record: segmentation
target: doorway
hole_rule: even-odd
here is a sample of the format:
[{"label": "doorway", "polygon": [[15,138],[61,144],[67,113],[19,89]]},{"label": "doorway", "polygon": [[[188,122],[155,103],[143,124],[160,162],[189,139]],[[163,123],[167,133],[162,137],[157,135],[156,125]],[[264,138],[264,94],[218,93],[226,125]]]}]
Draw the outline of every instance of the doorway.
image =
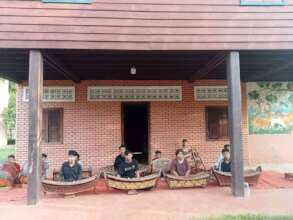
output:
[{"label": "doorway", "polygon": [[122,135],[123,143],[126,144],[128,150],[135,152],[134,157],[136,159],[141,163],[148,163],[149,147],[149,103],[122,103]]}]

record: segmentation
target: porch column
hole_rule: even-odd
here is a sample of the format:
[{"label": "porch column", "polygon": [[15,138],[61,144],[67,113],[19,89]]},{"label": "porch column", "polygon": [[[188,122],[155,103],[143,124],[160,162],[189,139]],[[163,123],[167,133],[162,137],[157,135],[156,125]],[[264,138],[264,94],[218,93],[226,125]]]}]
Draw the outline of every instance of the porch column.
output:
[{"label": "porch column", "polygon": [[29,205],[34,205],[38,203],[39,199],[41,182],[40,177],[40,144],[41,140],[42,118],[42,102],[43,80],[43,60],[41,51],[37,50],[30,50],[29,55],[29,125],[28,160],[29,173],[28,178],[27,203]]},{"label": "porch column", "polygon": [[227,79],[228,83],[229,105],[229,114],[230,136],[232,169],[232,193],[234,196],[243,197],[244,195],[244,179],[243,156],[242,140],[241,117],[242,113],[241,96],[240,66],[239,52],[233,51],[228,53],[227,60]]}]

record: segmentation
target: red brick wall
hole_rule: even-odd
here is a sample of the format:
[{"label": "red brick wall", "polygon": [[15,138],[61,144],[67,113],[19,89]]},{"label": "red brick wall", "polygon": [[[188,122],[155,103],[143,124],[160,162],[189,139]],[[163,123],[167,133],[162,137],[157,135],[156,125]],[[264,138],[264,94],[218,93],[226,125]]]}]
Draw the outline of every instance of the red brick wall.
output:
[{"label": "red brick wall", "polygon": [[[76,91],[76,101],[72,103],[44,103],[44,107],[60,107],[64,108],[64,137],[63,144],[42,144],[42,151],[48,154],[52,167],[59,167],[61,163],[65,160],[69,149],[76,149],[80,154],[83,162],[86,166],[99,167],[106,165],[112,164],[121,142],[121,102],[87,102],[87,86],[100,85],[182,85],[183,99],[181,102],[151,102],[150,107],[150,151],[153,156],[154,150],[161,150],[166,157],[174,157],[174,150],[181,146],[181,142],[183,138],[187,138],[189,144],[196,146],[207,166],[212,166],[223,146],[228,141],[210,141],[206,139],[205,106],[222,106],[228,104],[225,102],[208,102],[204,101],[198,102],[194,101],[193,88],[194,85],[221,85],[226,83],[223,81],[202,81],[191,84],[185,81],[85,81],[75,85]],[[28,129],[28,103],[22,101],[22,88],[24,84],[18,86],[17,103],[17,139],[16,144],[17,148],[16,153],[18,159],[22,162],[27,159]],[[247,146],[247,126],[246,99],[243,97],[243,137],[244,146]],[[72,85],[71,81],[46,81],[44,85]],[[245,149],[245,159],[247,159],[247,153]]]}]

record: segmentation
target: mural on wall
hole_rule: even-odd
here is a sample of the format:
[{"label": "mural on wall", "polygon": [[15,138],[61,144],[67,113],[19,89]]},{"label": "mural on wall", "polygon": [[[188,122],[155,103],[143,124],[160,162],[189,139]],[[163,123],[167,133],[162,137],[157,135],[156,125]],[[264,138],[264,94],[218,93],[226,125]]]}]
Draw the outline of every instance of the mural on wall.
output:
[{"label": "mural on wall", "polygon": [[248,101],[248,108],[249,130],[249,134],[288,134],[293,133],[293,82],[251,82],[247,83]]}]

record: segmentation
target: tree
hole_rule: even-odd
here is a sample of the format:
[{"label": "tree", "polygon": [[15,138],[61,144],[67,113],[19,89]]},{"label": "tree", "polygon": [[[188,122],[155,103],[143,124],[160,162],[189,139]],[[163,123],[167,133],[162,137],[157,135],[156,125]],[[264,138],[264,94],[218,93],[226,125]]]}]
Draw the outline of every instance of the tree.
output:
[{"label": "tree", "polygon": [[7,130],[14,130],[16,125],[16,84],[12,82],[9,82],[9,100],[8,107],[3,110],[4,122]]}]

